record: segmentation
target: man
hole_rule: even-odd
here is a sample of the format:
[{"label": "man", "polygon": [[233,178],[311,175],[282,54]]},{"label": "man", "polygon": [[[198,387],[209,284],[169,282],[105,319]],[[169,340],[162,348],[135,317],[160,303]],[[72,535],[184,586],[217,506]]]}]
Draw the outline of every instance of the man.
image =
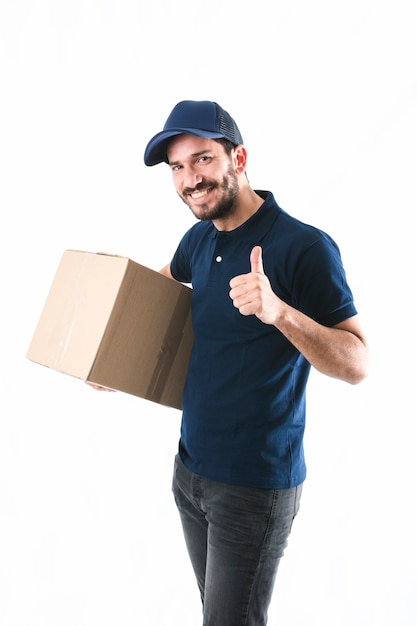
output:
[{"label": "man", "polygon": [[161,270],[164,275],[192,286],[192,311],[194,342],[184,393],[180,444],[174,467],[173,490],[183,526],[185,539],[201,595],[205,626],[259,626],[266,623],[276,572],[297,512],[306,471],[303,450],[306,384],[311,366],[327,375],[355,384],[367,377],[368,350],[336,244],[326,233],[296,220],[279,207],[271,192],[252,190],[246,175],[247,152],[239,130],[231,116],[214,101],[182,101],[175,106],[161,131],[150,140],[143,155],[147,166],[168,162],[177,193],[199,221],[184,235],[169,265]]}]

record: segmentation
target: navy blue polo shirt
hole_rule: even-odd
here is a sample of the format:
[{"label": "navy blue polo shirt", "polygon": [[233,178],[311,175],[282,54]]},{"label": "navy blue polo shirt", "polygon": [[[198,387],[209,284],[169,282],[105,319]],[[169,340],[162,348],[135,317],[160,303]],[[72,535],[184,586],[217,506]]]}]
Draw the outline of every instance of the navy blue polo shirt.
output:
[{"label": "navy blue polo shirt", "polygon": [[306,407],[305,394],[310,365],[300,353],[274,326],[266,325],[255,316],[244,316],[234,307],[229,295],[231,277],[250,272],[250,253],[254,245],[262,245],[264,270],[270,281],[273,291],[284,301],[323,325],[332,326],[356,314],[351,291],[347,283],[338,247],[326,233],[294,218],[280,208],[270,192],[257,191],[265,200],[257,212],[241,226],[230,232],[218,231],[211,222],[198,222],[184,235],[171,262],[171,273],[176,280],[192,285],[192,314],[194,341],[184,393],[180,446],[180,455],[185,466],[195,473],[210,479],[236,485],[265,488],[287,488],[303,483],[306,473],[303,446]]}]

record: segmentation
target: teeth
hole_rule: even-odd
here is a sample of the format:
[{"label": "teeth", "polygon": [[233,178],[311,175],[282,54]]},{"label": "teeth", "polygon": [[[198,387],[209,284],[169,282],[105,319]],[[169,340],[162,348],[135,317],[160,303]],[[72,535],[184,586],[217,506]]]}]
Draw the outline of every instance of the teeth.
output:
[{"label": "teeth", "polygon": [[202,197],[206,195],[208,192],[208,190],[204,190],[196,192],[190,194],[193,199],[197,199]]}]

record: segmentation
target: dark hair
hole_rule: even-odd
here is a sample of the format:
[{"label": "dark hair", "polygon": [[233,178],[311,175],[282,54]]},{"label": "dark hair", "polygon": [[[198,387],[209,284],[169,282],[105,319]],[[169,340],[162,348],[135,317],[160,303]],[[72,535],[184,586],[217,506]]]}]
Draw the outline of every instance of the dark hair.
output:
[{"label": "dark hair", "polygon": [[[225,152],[230,156],[233,150],[236,146],[234,143],[225,138],[221,137],[222,138],[214,138],[213,140],[223,145]],[[249,181],[249,179],[246,171],[245,170],[245,175],[248,181]]]},{"label": "dark hair", "polygon": [[229,140],[223,137],[219,138],[216,138],[213,140],[223,145],[226,154],[230,155],[235,147],[236,147],[234,143],[233,143]]}]

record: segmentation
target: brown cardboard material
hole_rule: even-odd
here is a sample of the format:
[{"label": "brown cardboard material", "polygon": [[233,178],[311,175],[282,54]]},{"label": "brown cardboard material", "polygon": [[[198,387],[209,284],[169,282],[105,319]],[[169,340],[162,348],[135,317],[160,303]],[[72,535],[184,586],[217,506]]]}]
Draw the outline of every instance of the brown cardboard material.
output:
[{"label": "brown cardboard material", "polygon": [[27,359],[88,382],[124,392],[178,409],[182,407],[182,395],[193,339],[191,324],[191,289],[127,258],[120,256],[71,250],[65,250],[59,265],[27,353]]}]

